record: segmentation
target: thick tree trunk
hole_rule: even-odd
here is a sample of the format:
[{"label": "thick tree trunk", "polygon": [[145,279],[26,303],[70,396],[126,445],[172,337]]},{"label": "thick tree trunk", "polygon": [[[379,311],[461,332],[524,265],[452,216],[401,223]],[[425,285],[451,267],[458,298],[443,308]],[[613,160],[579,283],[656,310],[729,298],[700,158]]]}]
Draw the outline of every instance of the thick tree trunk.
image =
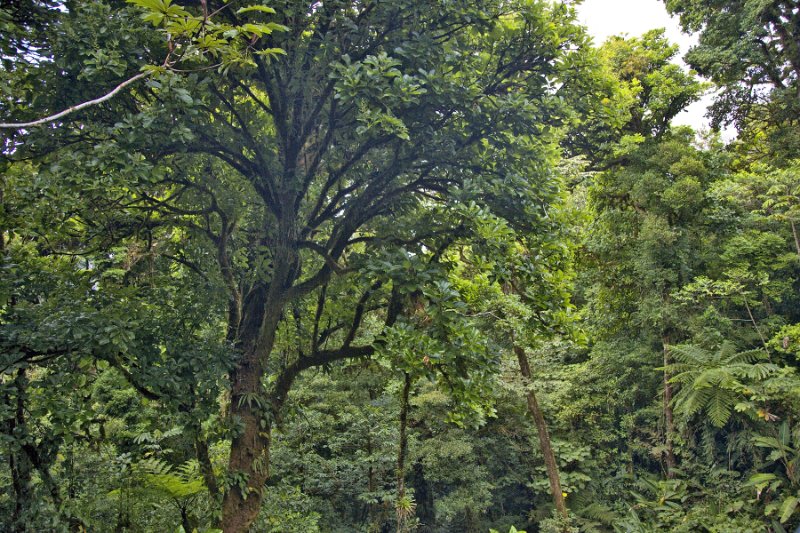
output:
[{"label": "thick tree trunk", "polygon": [[232,374],[230,415],[240,429],[232,440],[228,466],[228,474],[235,482],[223,496],[222,517],[222,528],[225,533],[246,533],[259,514],[264,485],[269,476],[269,453],[271,421],[267,412],[268,406],[261,382],[265,369],[264,359],[259,352],[251,351],[244,355],[241,363]]},{"label": "thick tree trunk", "polygon": [[665,422],[665,462],[667,478],[672,479],[675,477],[675,471],[677,464],[674,452],[673,438],[675,433],[673,410],[672,409],[672,385],[670,382],[671,377],[666,368],[670,363],[668,341],[664,338],[663,345],[663,362],[664,366],[663,379],[664,390],[663,395],[663,407]]},{"label": "thick tree trunk", "polygon": [[297,236],[289,215],[287,219],[279,222],[278,235],[273,247],[273,265],[272,278],[267,289],[246,301],[237,332],[241,356],[230,375],[231,395],[229,415],[239,429],[232,440],[227,472],[235,482],[224,494],[222,508],[222,528],[225,533],[246,533],[260,512],[265,482],[269,479],[271,430],[274,418],[282,406],[292,380],[285,380],[287,390],[278,391],[268,398],[263,382],[283,311],[287,303],[289,290],[299,271],[299,258],[296,246]]},{"label": "thick tree trunk", "polygon": [[[558,467],[552,447],[547,425],[533,390],[529,388],[527,395],[528,410],[535,424],[550,486],[551,494],[554,504],[558,512],[562,517],[567,518],[568,513],[560,482]],[[526,355],[522,347],[515,345],[513,349],[519,364],[521,374],[529,386],[532,377],[530,366]]]}]

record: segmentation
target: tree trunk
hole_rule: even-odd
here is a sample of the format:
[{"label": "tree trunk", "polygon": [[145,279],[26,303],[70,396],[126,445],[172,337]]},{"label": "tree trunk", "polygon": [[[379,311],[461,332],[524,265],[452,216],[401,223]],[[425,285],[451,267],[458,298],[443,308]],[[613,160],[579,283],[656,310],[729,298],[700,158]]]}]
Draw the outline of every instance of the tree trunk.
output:
[{"label": "tree trunk", "polygon": [[764,336],[760,329],[747,300],[746,295],[743,299],[745,307],[751,322],[753,325],[760,339],[765,352],[769,355],[769,350]]},{"label": "tree trunk", "polygon": [[222,513],[222,528],[225,533],[246,533],[260,512],[263,487],[269,476],[269,452],[271,421],[268,417],[266,399],[261,383],[265,368],[263,360],[258,352],[252,351],[244,355],[242,362],[232,373],[231,396],[229,415],[239,427],[239,431],[232,440],[227,472],[234,484],[227,490],[223,498]]},{"label": "tree trunk", "polygon": [[268,287],[245,303],[238,331],[238,345],[242,354],[230,376],[231,394],[229,415],[239,429],[232,439],[227,473],[234,481],[223,497],[222,512],[222,528],[225,533],[246,533],[260,512],[264,486],[269,477],[271,430],[274,419],[285,401],[291,379],[286,381],[287,390],[277,391],[269,398],[262,382],[267,370],[268,358],[272,351],[283,311],[287,303],[289,290],[299,271],[299,258],[296,246],[297,235],[290,218],[279,221],[278,236],[274,243],[272,278]]},{"label": "tree trunk", "polygon": [[675,477],[675,469],[677,465],[674,453],[673,441],[673,437],[675,433],[673,412],[672,407],[672,385],[670,382],[671,377],[667,369],[670,363],[668,342],[666,338],[663,341],[663,363],[665,368],[663,374],[664,393],[663,394],[663,408],[665,420],[665,461],[667,478],[672,479]]},{"label": "tree trunk", "polygon": [[207,489],[213,500],[219,501],[220,492],[216,477],[213,470],[213,466],[210,459],[208,445],[207,441],[200,437],[198,427],[198,434],[195,438],[195,451],[199,466],[200,471]]},{"label": "tree trunk", "polygon": [[372,502],[371,498],[377,489],[375,471],[372,463],[373,451],[374,453],[371,433],[367,433],[366,451],[370,461],[367,473],[367,488],[368,492],[371,496],[370,501],[367,505],[367,530],[371,532],[375,529],[377,521],[376,519],[377,511],[377,504]]},{"label": "tree trunk", "polygon": [[798,258],[800,258],[800,235],[798,235],[798,233],[795,222],[794,220],[790,220],[791,227],[797,252]]},{"label": "tree trunk", "polygon": [[190,519],[187,507],[184,505],[179,506],[181,518],[181,523],[183,528],[186,533],[191,533],[195,529],[193,526],[193,521]]},{"label": "tree trunk", "polygon": [[272,407],[261,382],[265,374],[268,355],[272,350],[283,305],[270,306],[259,328],[247,327],[243,330],[242,344],[245,348],[238,365],[231,373],[231,395],[229,415],[239,429],[232,440],[227,473],[234,481],[224,495],[222,509],[222,528],[225,533],[246,533],[258,515],[260,510],[264,485],[269,476],[269,451],[272,420]]},{"label": "tree trunk", "polygon": [[552,497],[555,506],[558,512],[563,518],[567,518],[568,513],[560,482],[558,467],[552,447],[547,425],[533,390],[530,386],[532,385],[532,378],[530,366],[526,355],[522,347],[514,345],[513,350],[517,357],[521,374],[529,388],[527,392],[527,401],[529,413],[533,419],[537,429],[540,445],[544,460]]},{"label": "tree trunk", "polygon": [[413,476],[412,481],[416,504],[416,515],[421,523],[420,531],[429,533],[433,531],[433,527],[436,519],[433,493],[429,483],[425,477],[424,468],[421,462],[415,462],[413,469]]},{"label": "tree trunk", "polygon": [[405,533],[408,529],[408,519],[413,515],[413,508],[407,507],[404,501],[406,495],[405,484],[405,465],[407,453],[407,427],[409,398],[411,383],[411,376],[407,371],[404,375],[404,383],[401,395],[401,402],[399,436],[399,446],[397,460],[397,468],[396,472],[397,480],[397,502],[396,506],[397,524],[397,529],[398,533]]},{"label": "tree trunk", "polygon": [[[12,485],[14,492],[14,507],[11,518],[11,528],[14,533],[23,533],[27,531],[26,520],[26,514],[30,512],[33,501],[33,466],[26,452],[20,447],[18,451],[12,451],[9,455],[9,463],[12,479]],[[20,368],[14,381],[15,396],[14,402],[15,407],[14,415],[7,420],[7,435],[15,435],[19,429],[24,430],[24,420],[24,404],[25,370]],[[7,395],[6,400],[12,400]]]}]

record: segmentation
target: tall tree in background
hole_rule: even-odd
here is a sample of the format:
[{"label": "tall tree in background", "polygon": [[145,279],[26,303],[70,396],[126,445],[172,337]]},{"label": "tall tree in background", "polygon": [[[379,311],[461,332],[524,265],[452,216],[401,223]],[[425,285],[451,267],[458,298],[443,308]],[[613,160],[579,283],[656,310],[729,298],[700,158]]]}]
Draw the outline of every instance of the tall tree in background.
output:
[{"label": "tall tree in background", "polygon": [[[665,39],[662,30],[653,30],[638,38],[611,37],[600,50],[629,97],[628,120],[616,133],[616,142],[606,149],[606,158],[594,164],[604,169],[590,189],[591,205],[595,218],[592,237],[587,241],[588,272],[602,273],[592,288],[593,296],[590,308],[597,305],[595,319],[599,321],[598,338],[617,343],[614,332],[626,329],[606,320],[622,318],[637,324],[639,350],[657,349],[662,365],[669,365],[668,345],[681,338],[681,321],[671,299],[672,291],[690,281],[695,259],[689,251],[700,241],[690,225],[696,224],[696,214],[703,204],[703,190],[707,172],[701,157],[691,146],[691,132],[676,133],[671,128],[670,121],[689,104],[699,99],[704,86],[698,79],[670,62],[679,50]],[[671,478],[677,465],[674,449],[675,427],[672,411],[672,387],[669,374],[663,373],[664,465]],[[608,239],[613,234],[623,240]],[[601,309],[614,309],[611,315]]]},{"label": "tall tree in background", "polygon": [[710,111],[714,124],[735,124],[740,131],[749,130],[750,138],[759,131],[770,139],[771,152],[796,158],[800,144],[797,133],[800,103],[800,15],[797,2],[780,0],[737,0],[733,1],[665,0],[667,8],[671,13],[679,15],[684,30],[699,33],[699,43],[690,50],[686,57],[687,62],[702,75],[712,80],[721,90]]}]

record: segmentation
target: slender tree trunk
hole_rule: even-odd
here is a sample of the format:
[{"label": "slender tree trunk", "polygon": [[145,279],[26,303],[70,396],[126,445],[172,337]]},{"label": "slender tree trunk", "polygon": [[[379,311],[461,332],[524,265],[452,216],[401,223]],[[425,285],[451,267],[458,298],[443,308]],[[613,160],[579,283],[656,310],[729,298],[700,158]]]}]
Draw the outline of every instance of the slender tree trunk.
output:
[{"label": "slender tree trunk", "polygon": [[408,523],[409,519],[413,513],[413,509],[405,506],[404,500],[406,495],[405,478],[405,467],[407,452],[407,425],[408,417],[409,397],[411,385],[411,376],[407,371],[404,375],[404,383],[401,395],[401,406],[399,422],[399,444],[396,473],[397,479],[397,504],[396,508],[397,522],[397,529],[398,533],[405,533],[408,529]]},{"label": "slender tree trunk", "polygon": [[766,340],[759,327],[750,307],[746,297],[744,299],[744,304],[749,317],[761,341],[763,347],[766,353],[769,354],[768,346],[767,345]]},{"label": "slender tree trunk", "polygon": [[181,523],[183,528],[186,533],[191,533],[193,530],[192,522],[189,517],[188,511],[185,505],[179,506],[181,518]]},{"label": "slender tree trunk", "polygon": [[529,413],[533,419],[538,433],[539,441],[544,460],[552,497],[555,506],[558,512],[562,517],[567,518],[568,513],[560,482],[558,467],[552,447],[547,425],[533,390],[530,386],[532,382],[532,375],[528,359],[522,347],[515,345],[513,349],[520,367],[520,372],[529,388],[527,392],[527,401]]},{"label": "slender tree trunk", "polygon": [[798,256],[799,260],[800,258],[800,235],[798,235],[798,231],[794,220],[790,220],[791,227]]},{"label": "slender tree trunk", "polygon": [[[367,490],[370,495],[374,494],[376,487],[375,478],[375,474],[372,462],[373,447],[371,434],[367,434],[366,450],[370,462],[367,474]],[[367,523],[368,531],[372,531],[374,521],[375,521],[375,505],[371,500],[367,505]]]},{"label": "slender tree trunk", "polygon": [[10,453],[9,458],[9,463],[12,479],[12,485],[14,492],[14,507],[10,522],[11,530],[15,533],[23,533],[26,531],[25,524],[23,517],[30,507],[32,500],[32,469],[23,454]]},{"label": "slender tree trunk", "polygon": [[212,498],[218,502],[220,494],[216,477],[214,474],[213,467],[210,458],[207,440],[202,439],[199,435],[195,437],[195,451],[201,473],[205,484]]},{"label": "slender tree trunk", "polygon": [[436,519],[434,501],[432,490],[425,476],[424,468],[421,462],[415,462],[413,469],[413,473],[412,484],[414,488],[414,492],[416,505],[416,515],[420,522],[420,526],[419,531],[430,533],[433,529],[434,524]]},{"label": "slender tree trunk", "polygon": [[[12,485],[14,493],[14,507],[10,522],[11,530],[15,533],[25,533],[27,530],[25,516],[29,511],[33,502],[33,483],[32,479],[33,467],[28,455],[20,448],[17,452],[12,451],[9,455],[9,463],[12,479]],[[14,415],[7,420],[7,430],[9,436],[15,434],[21,420],[24,424],[24,369],[19,369],[15,381],[16,396]]]},{"label": "slender tree trunk", "polygon": [[479,533],[478,522],[475,511],[471,508],[473,507],[468,506],[464,508],[465,518],[465,533]]},{"label": "slender tree trunk", "polygon": [[663,381],[664,388],[663,397],[663,407],[665,422],[665,456],[666,474],[669,479],[675,478],[675,469],[677,465],[674,450],[673,438],[675,433],[674,420],[672,405],[672,399],[673,395],[672,386],[670,382],[671,376],[667,370],[667,368],[671,361],[669,355],[669,344],[666,338],[663,341],[663,366],[664,364]]}]

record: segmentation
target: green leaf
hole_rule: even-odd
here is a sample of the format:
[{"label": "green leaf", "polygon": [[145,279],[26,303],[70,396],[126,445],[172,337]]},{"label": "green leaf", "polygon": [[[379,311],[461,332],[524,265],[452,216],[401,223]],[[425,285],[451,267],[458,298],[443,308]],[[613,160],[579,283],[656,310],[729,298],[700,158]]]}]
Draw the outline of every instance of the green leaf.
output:
[{"label": "green leaf", "polygon": [[797,497],[790,496],[783,502],[780,508],[780,522],[784,523],[789,520],[792,515],[800,502]]},{"label": "green leaf", "polygon": [[745,484],[745,486],[755,486],[759,490],[761,490],[773,481],[778,480],[778,478],[775,474],[763,473],[752,475],[749,479]]},{"label": "green leaf", "polygon": [[128,3],[132,4],[151,11],[161,12],[165,12],[167,8],[163,0],[127,0]]},{"label": "green leaf", "polygon": [[276,12],[274,9],[266,6],[256,5],[252,5],[254,6],[249,6],[241,8],[235,13],[240,14],[250,12],[262,12],[270,14],[275,14]]}]

